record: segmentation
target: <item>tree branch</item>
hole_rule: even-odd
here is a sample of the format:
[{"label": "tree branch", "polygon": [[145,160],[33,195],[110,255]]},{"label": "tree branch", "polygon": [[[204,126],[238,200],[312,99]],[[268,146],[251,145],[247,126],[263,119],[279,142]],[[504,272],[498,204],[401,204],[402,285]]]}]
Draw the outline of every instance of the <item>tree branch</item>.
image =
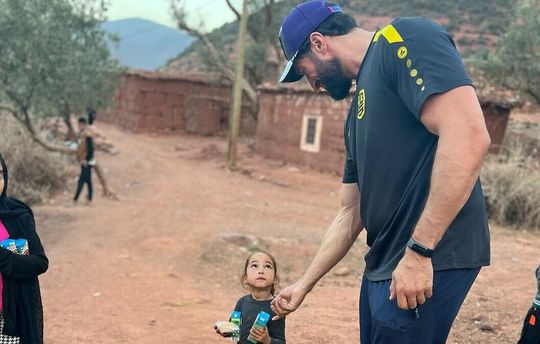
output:
[{"label": "tree branch", "polygon": [[265,6],[266,18],[266,25],[271,25],[273,21],[273,6],[275,1],[273,0],[265,0],[264,2]]},{"label": "tree branch", "polygon": [[530,95],[537,103],[538,104],[540,104],[540,95],[535,93],[532,89],[530,89],[530,88],[526,90],[526,94]]},{"label": "tree branch", "polygon": [[231,10],[236,16],[239,21],[241,20],[241,16],[240,14],[234,7],[231,3],[230,0],[226,0],[226,2],[228,6]]},{"label": "tree branch", "polygon": [[76,152],[66,147],[52,145],[48,143],[41,139],[35,130],[32,123],[29,115],[27,111],[23,109],[23,114],[24,118],[18,120],[27,130],[31,136],[32,140],[47,150],[53,152],[58,152],[66,154],[74,154]]},{"label": "tree branch", "polygon": [[[210,56],[218,68],[231,83],[234,82],[235,77],[235,73],[234,69],[226,64],[221,58],[217,50],[211,41],[201,32],[188,25],[185,20],[185,13],[183,9],[175,7],[173,2],[172,9],[177,22],[178,28],[185,31],[191,35],[198,38],[207,48],[210,54]],[[256,109],[258,106],[258,95],[255,87],[250,84],[249,81],[243,78],[242,83],[243,92],[245,93],[249,100],[254,106]]]}]

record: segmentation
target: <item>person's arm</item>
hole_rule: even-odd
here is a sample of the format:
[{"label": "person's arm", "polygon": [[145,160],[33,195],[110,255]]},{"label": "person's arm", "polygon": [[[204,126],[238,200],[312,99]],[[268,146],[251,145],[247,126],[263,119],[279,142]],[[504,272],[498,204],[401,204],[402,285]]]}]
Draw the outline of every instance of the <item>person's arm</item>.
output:
[{"label": "person's arm", "polygon": [[301,278],[293,285],[285,289],[272,301],[271,305],[272,309],[276,315],[273,319],[277,319],[287,315],[297,309],[305,297],[312,289],[319,280],[343,258],[354,243],[363,228],[363,225],[360,218],[360,194],[356,183],[343,183],[341,189],[340,194],[341,208],[326,233],[320,247],[311,264]]},{"label": "person's arm", "polygon": [[12,278],[28,278],[35,277],[45,272],[48,268],[48,260],[45,254],[39,238],[36,232],[34,219],[32,215],[29,213],[22,216],[28,217],[25,222],[29,222],[31,224],[31,228],[25,228],[28,237],[29,255],[20,255],[3,248],[0,248],[0,272]]},{"label": "person's arm", "polygon": [[87,162],[91,161],[93,158],[94,152],[94,148],[93,139],[91,136],[87,136],[86,139],[86,146],[87,150],[86,159]]},{"label": "person's arm", "polygon": [[[433,95],[425,103],[422,109],[420,120],[427,129],[439,138],[432,172],[429,195],[425,207],[412,235],[413,239],[426,247],[434,249],[458,213],[469,198],[474,185],[478,178],[483,159],[487,153],[491,142],[475,91],[472,86],[461,86],[439,95]],[[430,258],[424,257],[407,248],[403,257],[393,274],[391,289],[391,299],[396,298],[400,308],[411,309],[422,303],[432,295],[433,270]]]}]

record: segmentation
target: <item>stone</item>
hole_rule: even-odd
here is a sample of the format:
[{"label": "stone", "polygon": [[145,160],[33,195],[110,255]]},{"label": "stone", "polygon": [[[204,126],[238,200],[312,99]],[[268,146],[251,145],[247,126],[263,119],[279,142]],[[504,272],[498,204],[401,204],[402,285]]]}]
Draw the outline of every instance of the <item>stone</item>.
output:
[{"label": "stone", "polygon": [[254,246],[258,243],[258,239],[255,237],[251,235],[235,233],[225,233],[220,235],[219,236],[219,240],[223,242],[230,243],[240,247],[245,247]]}]

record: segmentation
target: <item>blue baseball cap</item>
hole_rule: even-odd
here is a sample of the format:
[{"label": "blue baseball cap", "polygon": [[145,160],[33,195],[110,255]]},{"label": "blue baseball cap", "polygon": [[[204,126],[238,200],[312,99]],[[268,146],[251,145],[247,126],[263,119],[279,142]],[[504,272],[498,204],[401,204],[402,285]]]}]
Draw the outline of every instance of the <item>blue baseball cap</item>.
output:
[{"label": "blue baseball cap", "polygon": [[301,79],[303,75],[297,74],[293,67],[294,61],[303,42],[308,38],[311,33],[315,31],[320,24],[334,13],[342,11],[340,7],[336,5],[330,5],[327,1],[321,0],[312,0],[300,4],[291,10],[284,20],[280,28],[279,35],[280,42],[285,56],[288,62],[279,80],[280,83],[294,82]]}]

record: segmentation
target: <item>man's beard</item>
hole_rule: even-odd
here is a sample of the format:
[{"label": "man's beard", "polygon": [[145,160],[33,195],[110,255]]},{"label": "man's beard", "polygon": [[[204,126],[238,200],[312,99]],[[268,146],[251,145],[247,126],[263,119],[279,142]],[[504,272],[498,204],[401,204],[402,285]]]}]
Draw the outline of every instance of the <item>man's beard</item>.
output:
[{"label": "man's beard", "polygon": [[335,58],[328,61],[322,61],[315,58],[314,61],[321,84],[328,93],[331,98],[335,100],[342,100],[348,96],[352,85],[352,78],[347,77],[339,61]]}]

